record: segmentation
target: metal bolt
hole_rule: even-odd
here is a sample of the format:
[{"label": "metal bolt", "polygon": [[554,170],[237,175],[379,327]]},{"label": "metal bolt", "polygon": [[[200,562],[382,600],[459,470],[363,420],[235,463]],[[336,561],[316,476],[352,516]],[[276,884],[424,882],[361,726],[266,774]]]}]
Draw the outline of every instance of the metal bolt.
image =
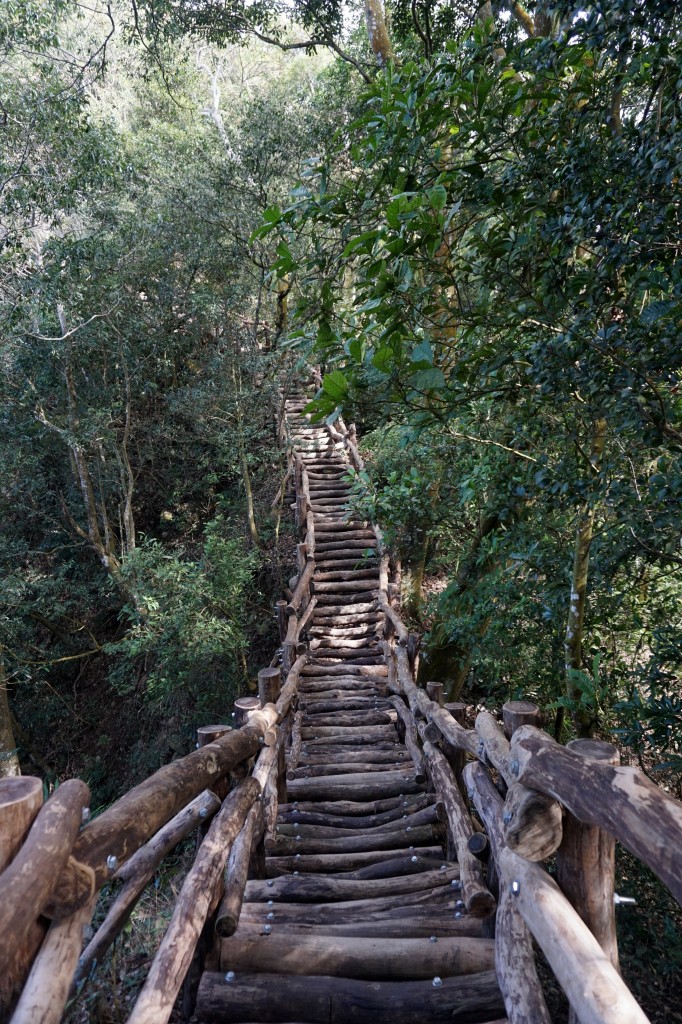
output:
[{"label": "metal bolt", "polygon": [[411,857],[411,861],[414,863],[417,863],[418,861],[418,857],[415,855]]},{"label": "metal bolt", "polygon": [[412,827],[408,826],[406,830],[408,832],[410,832],[412,829]]},{"label": "metal bolt", "polygon": [[274,881],[272,880],[268,880],[267,882],[267,886],[269,887],[273,887],[274,885]]},{"label": "metal bolt", "polygon": [[298,835],[295,837],[296,841],[301,841],[301,837],[302,836]]},{"label": "metal bolt", "polygon": [[82,812],[81,819],[83,825],[88,822],[90,818],[90,807],[82,807]]},{"label": "metal bolt", "polygon": [[518,896],[520,892],[520,882],[517,880],[513,880],[510,885],[510,893],[515,896]]},{"label": "metal bolt", "polygon": [[236,976],[234,971],[228,971],[225,975],[225,981],[229,983],[234,981]]},{"label": "metal bolt", "polygon": [[295,870],[293,873],[294,876],[299,876],[299,871]]},{"label": "metal bolt", "polygon": [[434,935],[430,936],[429,940],[431,943],[435,943],[438,941],[436,936],[432,936]]},{"label": "metal bolt", "polygon": [[108,855],[106,862],[106,866],[109,871],[113,872],[116,870],[118,863],[118,858],[114,855]]},{"label": "metal bolt", "polygon": [[461,881],[458,879],[454,879],[451,881],[451,885],[454,889],[459,890],[461,887]]},{"label": "metal bolt", "polygon": [[511,822],[513,817],[513,812],[506,810],[503,815],[503,824],[508,826]]},{"label": "metal bolt", "polygon": [[510,764],[510,772],[512,776],[516,777],[519,775],[520,769],[519,762],[515,758]]},{"label": "metal bolt", "polygon": [[208,813],[208,812],[207,808],[203,807],[199,810],[199,814],[200,818],[206,818]]},{"label": "metal bolt", "polygon": [[447,870],[447,866],[446,864],[441,864],[440,869],[438,870],[443,871]]},{"label": "metal bolt", "polygon": [[406,800],[404,800],[403,805],[405,807],[409,806],[408,805],[408,801]]},{"label": "metal bolt", "polygon": [[457,919],[461,918],[462,916],[462,915],[461,911],[455,911],[454,917]]},{"label": "metal bolt", "polygon": [[443,983],[441,978],[439,976],[435,976],[437,977],[434,977],[432,983],[433,987],[437,988],[442,986]]},{"label": "metal bolt", "polygon": [[465,904],[463,900],[459,899],[457,899],[455,905],[456,909],[461,910],[465,907]]},{"label": "metal bolt", "polygon": [[619,905],[637,905],[636,899],[632,897],[622,896],[616,893],[614,895],[614,904]]},{"label": "metal bolt", "polygon": [[270,921],[274,920],[275,915],[274,914],[272,911],[267,914],[267,920],[271,920]]},{"label": "metal bolt", "polygon": [[410,848],[408,849],[413,850],[414,848],[414,846],[412,845],[408,847]]},{"label": "metal bolt", "polygon": [[298,853],[294,856],[298,859],[300,859],[302,854]]},{"label": "metal bolt", "polygon": [[294,808],[293,812],[291,813],[295,814],[298,814],[299,812],[297,808]]},{"label": "metal bolt", "polygon": [[263,930],[265,934],[270,934],[272,930],[272,926],[268,924],[265,924]]},{"label": "metal bolt", "polygon": [[267,901],[267,905],[269,906],[272,906],[274,902],[272,899],[270,899]]}]

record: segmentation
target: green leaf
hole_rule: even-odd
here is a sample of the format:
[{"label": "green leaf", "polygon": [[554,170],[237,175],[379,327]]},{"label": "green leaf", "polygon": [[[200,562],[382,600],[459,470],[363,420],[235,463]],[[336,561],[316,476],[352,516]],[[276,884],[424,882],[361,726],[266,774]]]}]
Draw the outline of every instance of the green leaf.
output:
[{"label": "green leaf", "polygon": [[348,391],[348,382],[342,371],[335,370],[325,376],[322,383],[322,387],[325,392],[336,401],[342,400],[346,395]]}]

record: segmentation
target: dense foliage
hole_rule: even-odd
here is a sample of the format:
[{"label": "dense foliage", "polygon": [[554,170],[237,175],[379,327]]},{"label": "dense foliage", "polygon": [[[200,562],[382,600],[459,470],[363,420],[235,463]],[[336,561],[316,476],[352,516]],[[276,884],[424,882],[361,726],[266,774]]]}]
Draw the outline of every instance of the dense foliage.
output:
[{"label": "dense foliage", "polygon": [[[679,760],[682,721],[678,701],[680,528],[680,261],[680,18],[673,6],[622,3],[585,9],[555,6],[550,22],[528,35],[512,20],[499,33],[486,16],[434,54],[386,71],[364,95],[365,112],[337,136],[337,153],[312,168],[287,208],[268,212],[264,233],[277,224],[284,242],[279,273],[299,272],[301,325],[294,338],[329,370],[316,406],[321,416],[349,410],[373,431],[371,473],[357,485],[360,506],[378,518],[396,542],[417,592],[409,595],[412,613],[429,632],[422,664],[426,675],[447,679],[451,693],[535,694],[545,705],[571,709],[578,730],[615,727],[643,753],[650,740],[662,761]],[[421,590],[425,573],[436,577],[427,601]]]}]

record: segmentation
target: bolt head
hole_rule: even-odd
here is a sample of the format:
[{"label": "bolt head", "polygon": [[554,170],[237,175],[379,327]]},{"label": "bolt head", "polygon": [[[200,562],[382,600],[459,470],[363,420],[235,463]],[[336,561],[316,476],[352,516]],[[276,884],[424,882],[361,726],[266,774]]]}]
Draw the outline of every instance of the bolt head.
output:
[{"label": "bolt head", "polygon": [[451,881],[451,885],[454,889],[459,890],[461,887],[461,883],[460,879],[454,879]]},{"label": "bolt head", "polygon": [[236,976],[234,971],[228,971],[225,975],[225,981],[229,983],[234,981]]},{"label": "bolt head", "polygon": [[436,943],[438,940],[436,936],[430,936],[429,941],[432,943]]},{"label": "bolt head", "polygon": [[417,863],[418,861],[418,857],[415,855],[411,857],[411,861],[414,863]]},{"label": "bolt head", "polygon": [[107,869],[111,872],[115,871],[118,865],[118,858],[114,855],[109,855],[106,861],[106,865]]},{"label": "bolt head", "polygon": [[437,976],[433,978],[432,984],[434,988],[436,988],[441,987],[443,983],[441,977]]},{"label": "bolt head", "polygon": [[510,884],[510,893],[515,896],[518,896],[520,892],[520,882],[517,880],[513,880]]},{"label": "bolt head", "polygon": [[272,906],[274,902],[272,899],[270,899],[267,901],[267,905],[269,906]]},{"label": "bolt head", "polygon": [[82,813],[81,818],[82,824],[86,824],[90,818],[90,807],[82,807]]},{"label": "bolt head", "polygon": [[506,810],[503,815],[503,824],[508,826],[511,822],[513,817],[513,812]]},{"label": "bolt head", "polygon": [[455,905],[456,909],[461,910],[463,910],[465,906],[464,901],[460,899],[457,899]]},{"label": "bolt head", "polygon": [[512,776],[517,777],[520,771],[519,761],[515,759],[510,763],[510,772]]},{"label": "bolt head", "polygon": [[273,913],[272,911],[267,914],[267,919],[270,920],[274,920],[274,911]]},{"label": "bolt head", "polygon": [[264,933],[266,934],[270,934],[272,930],[272,926],[268,924],[266,924],[263,929]]},{"label": "bolt head", "polygon": [[208,813],[207,808],[203,807],[199,810],[199,817],[202,818],[206,818]]},{"label": "bolt head", "polygon": [[267,882],[267,886],[269,887],[273,887],[274,885],[274,881],[272,880],[268,880]]}]

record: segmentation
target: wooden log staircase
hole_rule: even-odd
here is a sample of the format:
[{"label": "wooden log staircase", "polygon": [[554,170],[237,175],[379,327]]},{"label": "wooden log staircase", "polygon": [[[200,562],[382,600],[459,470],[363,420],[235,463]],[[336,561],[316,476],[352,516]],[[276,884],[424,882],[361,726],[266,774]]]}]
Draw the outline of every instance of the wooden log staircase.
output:
[{"label": "wooden log staircase", "polygon": [[[615,923],[614,852],[616,838],[655,873],[682,902],[682,805],[634,767],[620,767],[617,749],[606,742],[578,740],[561,747],[539,728],[539,708],[526,701],[508,701],[500,718],[484,710],[467,723],[464,705],[442,705],[442,687],[416,685],[416,643],[401,620],[381,531],[350,517],[349,472],[364,469],[351,428],[313,425],[305,413],[306,395],[288,396],[280,423],[300,536],[297,576],[277,609],[281,646],[271,665],[258,674],[258,695],[238,699],[231,723],[201,727],[196,750],[156,772],[90,821],[88,786],[77,780],[65,781],[43,805],[42,780],[25,778],[0,781],[0,1024],[59,1024],[70,1001],[83,993],[165,857],[193,832],[197,832],[196,855],[126,1024],[165,1024],[172,1019],[201,1024],[335,1024],[389,1020],[394,1024],[552,1024],[536,965],[536,943],[568,999],[571,1024],[646,1024],[647,1018],[620,977]],[[105,917],[84,947],[83,938],[101,891],[108,891]]]},{"label": "wooden log staircase", "polygon": [[[494,939],[483,936],[484,921],[468,912],[462,897],[459,864],[446,856],[446,807],[417,754],[405,744],[405,727],[388,686],[388,668],[382,644],[386,617],[376,606],[381,588],[379,540],[372,528],[348,516],[349,461],[341,441],[303,416],[304,396],[289,399],[286,412],[299,488],[312,513],[315,567],[311,582],[316,604],[305,635],[311,653],[298,681],[298,707],[287,757],[286,798],[279,808],[275,835],[265,845],[265,879],[248,881],[237,929],[217,944],[211,969],[202,976],[196,1007],[197,1021],[344,1022],[389,1017],[393,1022],[436,1021],[488,1022],[504,1016],[504,1004],[494,969]],[[486,910],[495,908],[491,895]]]}]

